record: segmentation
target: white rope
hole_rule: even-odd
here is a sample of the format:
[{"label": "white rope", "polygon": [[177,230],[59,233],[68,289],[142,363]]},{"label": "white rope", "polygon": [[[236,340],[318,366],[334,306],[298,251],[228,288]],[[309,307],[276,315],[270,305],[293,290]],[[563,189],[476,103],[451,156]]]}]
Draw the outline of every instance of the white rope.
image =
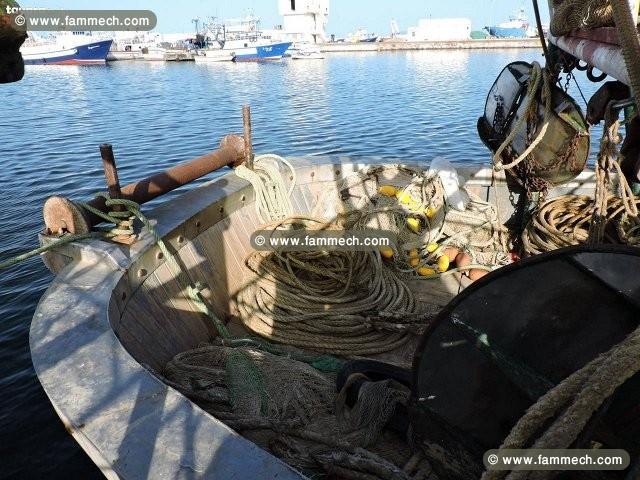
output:
[{"label": "white rope", "polygon": [[[286,218],[293,215],[293,207],[290,200],[296,181],[296,175],[294,167],[285,159],[275,154],[267,154],[255,157],[253,169],[249,169],[246,165],[241,165],[235,169],[236,175],[250,182],[253,187],[256,198],[255,204],[257,216],[262,223],[266,223]],[[289,188],[285,185],[284,178],[280,170],[280,165],[285,165],[290,171],[291,180]]]}]

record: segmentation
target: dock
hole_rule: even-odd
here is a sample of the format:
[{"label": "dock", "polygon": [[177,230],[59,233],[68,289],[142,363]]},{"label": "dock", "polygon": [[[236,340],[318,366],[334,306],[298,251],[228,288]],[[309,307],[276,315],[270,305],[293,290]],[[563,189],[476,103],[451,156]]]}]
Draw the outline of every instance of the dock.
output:
[{"label": "dock", "polygon": [[482,49],[507,49],[540,48],[540,40],[537,38],[515,38],[511,39],[473,39],[457,41],[432,41],[418,42],[386,40],[381,42],[365,42],[359,43],[339,42],[320,44],[319,47],[322,52],[369,52],[392,51],[427,50],[459,50]]}]

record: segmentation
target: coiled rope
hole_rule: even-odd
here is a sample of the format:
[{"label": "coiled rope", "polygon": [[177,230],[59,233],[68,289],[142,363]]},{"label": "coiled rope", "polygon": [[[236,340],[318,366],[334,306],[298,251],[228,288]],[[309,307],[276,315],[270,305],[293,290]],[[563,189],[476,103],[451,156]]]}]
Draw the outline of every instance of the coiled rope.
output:
[{"label": "coiled rope", "polygon": [[[526,254],[531,255],[545,252],[568,246],[586,243],[596,244],[601,242],[640,245],[640,222],[638,206],[640,202],[634,195],[621,169],[618,161],[620,137],[618,133],[619,121],[614,115],[613,104],[610,104],[605,119],[605,126],[595,170],[596,184],[594,199],[584,195],[566,195],[549,200],[537,209],[522,234],[523,247]],[[611,194],[614,175],[617,179],[618,194]]]},{"label": "coiled rope", "polygon": [[[250,182],[254,190],[256,199],[255,204],[257,216],[262,223],[283,219],[293,214],[293,208],[291,204],[290,197],[296,182],[296,175],[294,167],[285,159],[277,155],[267,154],[255,157],[252,170],[243,164],[235,168],[235,172],[237,176]],[[290,170],[290,187],[287,189],[282,175],[280,171],[279,165],[285,165]]]},{"label": "coiled rope", "polygon": [[[340,355],[362,355],[390,351],[409,341],[409,331],[424,320],[417,315],[416,303],[412,293],[393,271],[384,266],[379,252],[338,251],[334,252],[276,252],[254,252],[246,259],[246,265],[257,276],[239,291],[236,299],[244,325],[256,334],[284,344]],[[280,228],[322,228],[327,222],[305,217],[292,217],[262,228],[266,230]],[[393,328],[370,318],[392,312],[398,318]],[[406,320],[401,314],[407,314]]]},{"label": "coiled rope", "polygon": [[553,15],[551,19],[550,28],[551,33],[555,36],[560,36],[570,34],[573,30],[583,28],[594,28],[613,25],[613,14],[610,0],[553,0]]}]

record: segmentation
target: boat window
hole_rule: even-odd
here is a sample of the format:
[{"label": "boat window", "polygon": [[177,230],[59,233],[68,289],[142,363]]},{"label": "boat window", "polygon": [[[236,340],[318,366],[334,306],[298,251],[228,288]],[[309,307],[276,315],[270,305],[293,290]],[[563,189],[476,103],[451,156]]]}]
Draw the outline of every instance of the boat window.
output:
[{"label": "boat window", "polygon": [[244,43],[244,47],[248,47],[248,44],[246,43]]},{"label": "boat window", "polygon": [[291,0],[291,10],[294,11],[295,11],[296,7],[295,9],[295,0]]}]

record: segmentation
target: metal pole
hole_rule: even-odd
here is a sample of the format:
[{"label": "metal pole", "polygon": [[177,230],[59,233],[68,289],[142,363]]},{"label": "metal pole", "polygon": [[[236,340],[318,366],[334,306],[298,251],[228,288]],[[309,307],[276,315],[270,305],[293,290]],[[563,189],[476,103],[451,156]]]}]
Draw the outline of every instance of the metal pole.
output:
[{"label": "metal pole", "polygon": [[[110,197],[116,199],[121,198],[121,189],[119,181],[117,169],[112,146],[111,144],[101,144],[99,147],[101,155],[103,167],[107,185],[108,193]],[[122,206],[120,205],[113,206],[115,211],[122,211]]]},{"label": "metal pole", "polygon": [[[117,194],[121,198],[131,200],[139,204],[143,204],[203,176],[226,166],[235,167],[242,163],[245,157],[244,144],[242,137],[234,135],[228,135],[221,140],[220,149],[195,159],[175,166],[163,172],[158,173],[147,178],[120,188],[117,179],[117,173],[114,162],[108,160],[113,158],[107,154],[105,172],[109,186],[118,186]],[[102,219],[81,209],[64,197],[55,196],[49,198],[45,203],[43,210],[44,220],[48,230],[55,233],[63,230],[73,233],[87,233],[93,225],[100,223]],[[86,203],[102,211],[107,211],[104,198],[98,197]]]},{"label": "metal pole", "polygon": [[246,165],[249,169],[253,169],[253,158],[252,135],[251,116],[250,105],[244,105],[242,110],[243,116],[244,134],[244,138],[245,160]]}]

